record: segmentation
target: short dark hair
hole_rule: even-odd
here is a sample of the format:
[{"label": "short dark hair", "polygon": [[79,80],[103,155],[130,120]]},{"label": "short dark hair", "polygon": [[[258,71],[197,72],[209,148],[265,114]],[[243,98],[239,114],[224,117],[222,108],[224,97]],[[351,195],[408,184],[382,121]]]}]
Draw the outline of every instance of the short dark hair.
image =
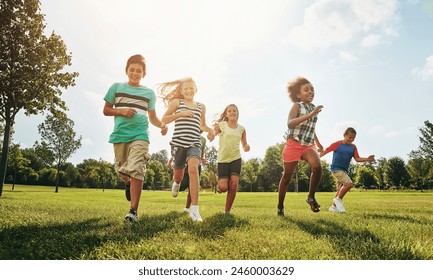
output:
[{"label": "short dark hair", "polygon": [[128,59],[125,70],[127,72],[130,65],[134,63],[139,64],[143,67],[143,72],[146,73],[146,68],[145,59],[142,55],[138,54],[132,56]]},{"label": "short dark hair", "polygon": [[355,129],[351,127],[349,127],[345,130],[344,135],[345,135],[349,133],[355,134],[356,136],[357,133]]}]

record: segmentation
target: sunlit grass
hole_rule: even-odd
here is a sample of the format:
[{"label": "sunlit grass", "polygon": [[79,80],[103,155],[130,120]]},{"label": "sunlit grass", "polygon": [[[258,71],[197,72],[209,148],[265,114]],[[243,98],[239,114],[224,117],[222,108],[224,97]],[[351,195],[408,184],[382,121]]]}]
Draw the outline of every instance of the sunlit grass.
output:
[{"label": "sunlit grass", "polygon": [[10,191],[10,186],[6,185],[0,201],[0,259],[166,259],[235,260],[293,259],[300,260],[319,259],[338,260],[433,259],[433,192],[350,192],[345,199],[347,214],[328,213],[327,209],[332,199],[333,193],[318,193],[317,198],[323,210],[316,214],[311,212],[305,201],[306,193],[287,193],[285,208],[286,216],[282,218],[276,215],[277,193],[238,193],[232,213],[228,215],[223,213],[226,196],[212,193],[200,193],[200,211],[204,223],[193,223],[186,214],[182,213],[186,196],[184,192],[172,199],[170,192],[143,192],[139,213],[140,222],[132,226],[123,219],[129,208],[122,190],[105,190],[60,188],[59,193],[54,193],[53,187],[16,186],[14,191]]}]

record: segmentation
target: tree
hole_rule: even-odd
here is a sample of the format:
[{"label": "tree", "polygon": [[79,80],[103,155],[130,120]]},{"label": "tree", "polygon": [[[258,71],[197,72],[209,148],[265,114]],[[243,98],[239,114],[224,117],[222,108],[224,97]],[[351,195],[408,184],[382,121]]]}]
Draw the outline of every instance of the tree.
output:
[{"label": "tree", "polygon": [[61,99],[62,90],[74,85],[78,72],[62,72],[63,68],[71,65],[71,54],[66,52],[66,47],[61,37],[52,32],[50,36],[45,35],[44,15],[40,11],[40,5],[39,0],[9,0],[0,2],[0,116],[4,121],[3,125],[4,129],[2,150],[0,162],[0,197],[2,194],[7,164],[8,152],[11,132],[17,113],[22,110],[27,115],[34,115],[47,110],[66,109],[66,105]]},{"label": "tree", "polygon": [[264,160],[263,160],[258,176],[259,189],[266,192],[271,191],[277,191],[278,187],[279,181],[281,177],[283,169],[283,164],[281,158],[282,150],[285,144],[278,144],[268,148],[266,151]]},{"label": "tree", "polygon": [[150,160],[154,160],[159,162],[166,166],[169,159],[167,150],[162,150],[160,151],[152,154]]},{"label": "tree", "polygon": [[407,169],[411,179],[412,188],[421,190],[426,189],[433,187],[433,160],[429,158],[419,157],[414,157],[412,156],[409,160],[407,165]]},{"label": "tree", "polygon": [[404,160],[398,157],[391,157],[387,162],[384,167],[384,177],[385,183],[389,186],[394,186],[398,188],[408,186],[409,180],[409,176],[407,170],[406,171]]},{"label": "tree", "polygon": [[8,162],[8,166],[12,168],[13,169],[12,190],[14,190],[16,181],[17,174],[19,170],[26,167],[30,164],[30,160],[27,159],[23,157],[19,144],[12,144],[10,147]]},{"label": "tree", "polygon": [[425,127],[419,129],[421,134],[421,136],[419,136],[420,144],[418,151],[420,152],[422,156],[424,156],[433,160],[433,123],[430,123],[427,119],[424,123]]},{"label": "tree", "polygon": [[253,191],[257,191],[257,175],[260,171],[260,161],[258,158],[254,158],[249,160],[242,165],[242,171],[240,175],[239,186],[239,191],[247,191],[251,192]]},{"label": "tree", "polygon": [[385,182],[384,176],[385,170],[385,166],[388,160],[382,157],[377,160],[376,161],[375,174],[374,174],[376,182],[377,182],[379,189],[384,189],[386,185]]},{"label": "tree", "polygon": [[81,136],[77,139],[75,139],[76,134],[73,129],[74,123],[72,120],[68,119],[65,113],[61,112],[58,112],[54,115],[48,115],[45,121],[38,126],[38,129],[42,139],[41,145],[54,154],[57,164],[56,194],[58,192],[60,164],[64,163],[81,145]]},{"label": "tree", "polygon": [[375,174],[374,170],[372,166],[367,164],[363,164],[358,167],[357,170],[355,177],[355,181],[358,186],[361,186],[366,188],[367,189],[377,184],[375,178]]}]

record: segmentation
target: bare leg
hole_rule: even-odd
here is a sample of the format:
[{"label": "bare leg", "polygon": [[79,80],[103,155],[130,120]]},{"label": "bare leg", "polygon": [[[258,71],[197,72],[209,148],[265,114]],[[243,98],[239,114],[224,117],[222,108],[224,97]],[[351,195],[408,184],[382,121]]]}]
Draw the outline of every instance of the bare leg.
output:
[{"label": "bare leg", "polygon": [[301,158],[309,164],[311,168],[312,172],[310,178],[309,191],[308,198],[315,198],[315,193],[317,190],[319,186],[321,180],[322,174],[322,167],[318,153],[314,150],[312,149],[308,149],[302,154]]},{"label": "bare leg", "polygon": [[284,166],[283,174],[281,178],[279,183],[278,196],[278,209],[282,209],[284,208],[284,204],[285,196],[293,174],[295,169],[296,169],[298,162],[284,162]]},{"label": "bare leg", "polygon": [[188,161],[188,172],[190,180],[189,183],[189,191],[191,198],[191,205],[198,205],[199,180],[198,169],[199,159],[197,158],[190,158]]},{"label": "bare leg", "polygon": [[138,209],[139,203],[142,191],[143,181],[131,177],[130,180],[130,185],[131,199],[130,204],[132,209],[133,208],[136,212]]},{"label": "bare leg", "polygon": [[234,201],[236,196],[238,185],[239,180],[239,176],[235,175],[231,175],[230,178],[228,192],[226,200],[225,212],[230,212]]}]

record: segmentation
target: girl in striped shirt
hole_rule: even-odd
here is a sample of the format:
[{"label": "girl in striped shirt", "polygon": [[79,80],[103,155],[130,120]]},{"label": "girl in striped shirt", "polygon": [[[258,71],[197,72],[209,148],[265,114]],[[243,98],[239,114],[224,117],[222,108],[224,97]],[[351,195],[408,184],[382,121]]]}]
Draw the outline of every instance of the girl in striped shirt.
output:
[{"label": "girl in striped shirt", "polygon": [[165,103],[168,107],[162,119],[166,125],[174,121],[175,123],[172,139],[170,143],[172,158],[172,167],[174,171],[173,177],[172,194],[175,198],[178,195],[180,184],[182,180],[186,163],[188,164],[188,173],[190,180],[189,184],[191,199],[190,217],[194,221],[202,222],[202,219],[199,213],[198,206],[199,179],[198,168],[199,162],[201,158],[201,144],[200,137],[201,131],[207,132],[207,138],[211,141],[215,138],[214,131],[206,125],[206,109],[205,105],[194,100],[197,89],[195,82],[192,78],[187,78],[159,84],[158,89]]}]

